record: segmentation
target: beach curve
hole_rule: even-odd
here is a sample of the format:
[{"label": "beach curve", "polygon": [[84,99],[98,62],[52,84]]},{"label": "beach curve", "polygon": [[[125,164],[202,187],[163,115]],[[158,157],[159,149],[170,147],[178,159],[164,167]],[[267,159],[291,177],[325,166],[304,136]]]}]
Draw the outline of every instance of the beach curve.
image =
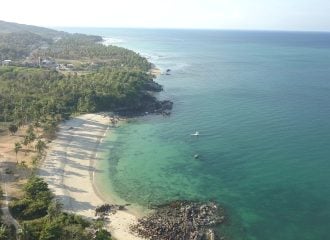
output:
[{"label": "beach curve", "polygon": [[[100,170],[95,167],[101,159],[97,157],[99,145],[106,133],[109,126],[110,118],[107,114],[97,113],[99,114],[85,114],[66,121],[60,124],[56,139],[49,145],[49,149],[47,155],[40,168],[38,174],[45,179],[55,196],[63,205],[64,211],[75,213],[89,219],[93,219],[95,215],[95,208],[107,202],[98,194],[94,184],[94,173]],[[106,227],[110,230],[113,237],[119,240],[142,240],[142,238],[135,235],[129,230],[130,225],[137,223],[137,217],[130,212],[126,211],[118,211],[110,216],[110,220]]]}]

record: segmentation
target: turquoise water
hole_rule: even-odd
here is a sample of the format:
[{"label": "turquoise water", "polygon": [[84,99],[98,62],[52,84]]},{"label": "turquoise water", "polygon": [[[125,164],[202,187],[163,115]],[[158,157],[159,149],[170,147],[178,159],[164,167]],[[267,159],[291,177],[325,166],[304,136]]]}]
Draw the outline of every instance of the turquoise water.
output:
[{"label": "turquoise water", "polygon": [[[147,56],[162,69],[172,68],[171,76],[162,75],[156,80],[165,86],[165,91],[158,97],[171,99],[175,103],[171,117],[149,116],[137,119],[116,129],[115,136],[109,137],[107,144],[110,153],[105,161],[106,177],[113,191],[126,201],[146,206],[151,203],[161,203],[175,199],[216,200],[224,205],[230,218],[225,230],[233,239],[274,240],[317,240],[330,238],[330,97],[330,34],[322,33],[258,32],[161,30],[79,29],[79,31],[110,36],[115,39],[117,45],[127,47]],[[198,138],[189,135],[197,130],[202,134]],[[193,159],[195,154],[200,154],[199,160]]]}]

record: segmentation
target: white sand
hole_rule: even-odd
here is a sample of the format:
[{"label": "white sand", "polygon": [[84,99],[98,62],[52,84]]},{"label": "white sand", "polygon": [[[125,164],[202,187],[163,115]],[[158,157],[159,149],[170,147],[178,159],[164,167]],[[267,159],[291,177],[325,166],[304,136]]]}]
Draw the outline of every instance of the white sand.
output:
[{"label": "white sand", "polygon": [[[104,137],[109,125],[109,117],[105,114],[86,114],[60,124],[60,129],[55,140],[50,144],[47,156],[39,171],[39,175],[44,178],[53,192],[63,205],[65,211],[72,212],[83,216],[87,218],[94,218],[95,208],[105,203],[97,193],[94,188],[93,184],[94,178],[95,167],[95,163],[101,160],[96,157],[99,144],[102,138]],[[132,234],[129,230],[130,225],[137,222],[137,217],[126,211],[117,211],[114,215],[110,215],[110,222],[107,227],[111,232],[113,237],[119,240],[138,240],[143,239]]]}]

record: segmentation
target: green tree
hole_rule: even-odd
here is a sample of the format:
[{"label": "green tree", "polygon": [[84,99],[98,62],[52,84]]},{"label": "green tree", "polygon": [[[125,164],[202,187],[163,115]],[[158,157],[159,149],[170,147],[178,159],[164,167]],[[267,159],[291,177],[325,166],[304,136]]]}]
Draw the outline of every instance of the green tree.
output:
[{"label": "green tree", "polygon": [[28,143],[32,143],[36,138],[36,134],[34,133],[34,129],[32,125],[29,125],[29,126],[26,132],[27,136],[26,134],[28,141]]},{"label": "green tree", "polygon": [[99,229],[96,233],[96,234],[94,239],[97,240],[111,240],[111,234],[107,231],[104,229]]},{"label": "green tree", "polygon": [[42,155],[47,147],[45,142],[39,139],[36,145],[35,144],[35,148],[40,156],[41,155]]},{"label": "green tree", "polygon": [[18,142],[16,142],[14,146],[14,150],[16,155],[16,163],[18,163],[17,156],[20,149],[22,149],[22,147],[20,143]]},{"label": "green tree", "polygon": [[23,145],[26,146],[29,144],[29,137],[28,136],[24,136],[24,138],[22,142]]},{"label": "green tree", "polygon": [[21,240],[29,240],[34,238],[31,235],[31,229],[30,229],[28,224],[23,222],[21,225],[21,228],[18,233],[18,239]]},{"label": "green tree", "polygon": [[47,210],[53,198],[53,196],[48,187],[47,183],[42,180],[41,178],[33,176],[27,182],[24,187],[24,193],[23,197],[16,201],[12,201],[9,206],[12,214],[15,218],[22,220],[29,220],[43,217],[47,215]]},{"label": "green tree", "polygon": [[48,185],[47,183],[42,180],[44,179],[34,176],[30,178],[24,187],[24,191],[25,191],[27,197],[34,199],[35,198],[40,194],[45,192],[49,192]]},{"label": "green tree", "polygon": [[[21,240],[59,240],[63,239],[74,240],[88,240],[92,239],[103,240],[111,240],[110,233],[103,229],[103,224],[100,222],[92,223],[84,219],[80,216],[68,213],[62,212],[62,206],[58,201],[54,200],[47,184],[41,178],[32,176],[24,186],[24,195],[18,200],[13,200],[9,206],[11,212],[16,219],[25,220],[21,222],[21,230],[18,239]],[[3,238],[8,240],[11,238]]]},{"label": "green tree", "polygon": [[0,240],[8,240],[9,238],[8,230],[6,226],[7,225],[1,224],[0,229]]},{"label": "green tree", "polygon": [[41,232],[39,240],[56,240],[61,239],[62,232],[62,228],[61,227],[58,223],[54,222],[47,222],[43,228],[42,232]]},{"label": "green tree", "polygon": [[18,129],[17,125],[13,124],[10,124],[8,129],[9,129],[10,132],[13,136],[18,130]]},{"label": "green tree", "polygon": [[47,215],[49,220],[51,221],[53,220],[60,215],[62,209],[62,205],[59,201],[55,200],[56,201],[52,201],[47,210]]}]

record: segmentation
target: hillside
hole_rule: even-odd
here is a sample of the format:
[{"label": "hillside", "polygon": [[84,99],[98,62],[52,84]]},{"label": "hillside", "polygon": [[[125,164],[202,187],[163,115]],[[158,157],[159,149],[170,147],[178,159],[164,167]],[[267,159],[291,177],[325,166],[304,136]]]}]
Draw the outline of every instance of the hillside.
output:
[{"label": "hillside", "polygon": [[0,33],[9,33],[24,32],[28,32],[36,34],[44,38],[54,38],[64,36],[69,34],[62,31],[59,31],[47,28],[29,25],[8,22],[0,20]]},{"label": "hillside", "polygon": [[[129,114],[133,112],[162,112],[172,106],[167,102],[163,103],[155,98],[150,92],[162,91],[162,87],[153,81],[153,76],[149,72],[151,65],[146,59],[133,51],[115,46],[106,46],[100,43],[103,37],[83,34],[73,34],[58,32],[59,37],[55,39],[42,36],[36,33],[42,31],[43,35],[56,34],[55,30],[19,24],[0,22],[7,27],[7,33],[0,33],[0,59],[2,63],[0,67],[0,121],[11,122],[19,125],[54,118],[55,114],[61,119],[73,114],[102,111],[120,111]],[[26,30],[31,28],[32,32]]]}]

